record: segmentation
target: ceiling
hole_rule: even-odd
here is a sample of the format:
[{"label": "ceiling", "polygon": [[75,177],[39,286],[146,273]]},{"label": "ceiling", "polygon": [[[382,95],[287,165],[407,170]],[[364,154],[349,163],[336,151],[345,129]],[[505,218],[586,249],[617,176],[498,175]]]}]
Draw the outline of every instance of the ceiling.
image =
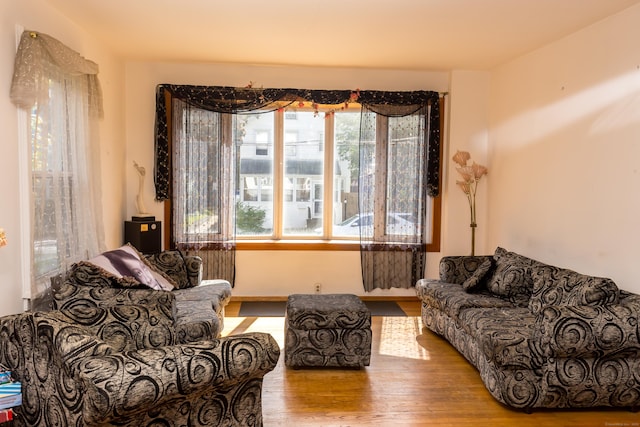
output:
[{"label": "ceiling", "polygon": [[242,64],[344,67],[443,71],[454,69],[489,69],[605,18],[635,4],[640,0],[270,0],[45,0],[120,55],[131,60],[238,63]]}]

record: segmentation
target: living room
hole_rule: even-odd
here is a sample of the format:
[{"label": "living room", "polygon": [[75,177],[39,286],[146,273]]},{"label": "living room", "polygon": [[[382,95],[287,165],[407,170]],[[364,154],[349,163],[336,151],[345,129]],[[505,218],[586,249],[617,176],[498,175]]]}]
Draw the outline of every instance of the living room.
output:
[{"label": "living room", "polygon": [[[470,253],[469,207],[458,187],[452,156],[458,149],[471,152],[474,160],[489,167],[478,192],[476,253],[492,254],[497,245],[553,265],[613,279],[620,289],[640,293],[635,271],[638,252],[636,224],[640,203],[631,193],[640,182],[637,161],[640,151],[636,136],[640,130],[639,1],[629,0],[607,2],[611,8],[525,50],[482,66],[383,67],[376,62],[342,65],[271,64],[189,60],[172,61],[143,57],[124,57],[95,35],[90,26],[59,10],[62,1],[25,0],[0,4],[2,40],[0,74],[4,82],[0,104],[0,121],[5,132],[0,154],[3,161],[0,184],[4,207],[0,211],[0,226],[6,231],[8,246],[0,248],[0,278],[5,296],[0,301],[0,315],[16,314],[25,308],[23,298],[29,294],[29,256],[25,172],[28,162],[18,110],[8,99],[17,42],[22,29],[35,30],[51,35],[99,65],[104,101],[104,115],[99,128],[102,187],[102,210],[107,248],[115,248],[123,244],[123,222],[136,214],[135,198],[139,188],[133,161],[153,170],[154,89],[161,83],[192,84],[242,87],[252,81],[261,86],[323,89],[430,90],[447,93],[444,136],[441,241],[440,250],[427,255],[426,278],[436,278],[441,257]],[[359,251],[277,250],[238,250],[234,297],[259,298],[283,298],[292,293],[312,292],[316,283],[321,283],[323,292],[394,298],[415,297],[415,289],[395,289],[365,293],[362,287]],[[163,204],[152,201],[153,181],[147,178],[145,191],[151,213],[166,224]],[[565,13],[578,15],[585,2],[570,3]]]},{"label": "living room", "polygon": [[[635,162],[635,96],[637,66],[634,62],[634,33],[639,11],[635,6],[489,69],[407,70],[188,62],[167,62],[119,57],[87,30],[57,10],[51,2],[30,1],[4,5],[2,76],[10,82],[18,27],[33,28],[52,35],[100,65],[105,114],[100,126],[103,216],[107,248],[122,244],[122,222],[135,214],[136,176],[132,160],[153,169],[154,86],[162,82],[243,86],[252,80],[265,87],[343,88],[373,88],[381,90],[432,90],[448,92],[444,158],[449,159],[456,150],[470,151],[477,162],[488,165],[490,172],[478,193],[477,253],[490,253],[499,245],[541,260],[614,279],[622,289],[636,292],[634,222],[639,205],[628,193],[638,180]],[[324,292],[351,292],[362,295],[358,251],[249,251],[238,251],[235,296],[281,296],[300,291],[310,291],[315,283],[322,283]],[[443,162],[441,250],[428,256],[426,277],[436,277],[439,258],[445,255],[469,252],[468,206],[455,185],[456,175],[447,160]],[[24,279],[30,268],[21,261],[28,249],[21,244],[23,209],[3,209],[0,215],[10,243],[0,255],[2,282],[18,284],[7,288],[0,312],[9,313],[21,310]],[[6,143],[2,145],[3,171],[2,190],[4,206],[23,206],[20,188],[20,155],[17,110],[9,101],[7,82],[2,107]],[[149,201],[150,212],[163,220],[163,204]],[[393,289],[380,295],[412,296],[412,290]],[[312,278],[306,266],[332,265],[331,269],[318,268]],[[154,195],[153,182],[148,178],[146,195]],[[620,8],[634,2],[620,2]]]}]

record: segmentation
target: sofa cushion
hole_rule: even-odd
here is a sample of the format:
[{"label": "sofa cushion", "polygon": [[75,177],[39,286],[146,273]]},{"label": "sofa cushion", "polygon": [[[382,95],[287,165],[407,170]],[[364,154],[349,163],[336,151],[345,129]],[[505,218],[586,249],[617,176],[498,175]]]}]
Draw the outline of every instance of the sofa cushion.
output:
[{"label": "sofa cushion", "polygon": [[216,313],[220,314],[222,310],[227,304],[231,297],[231,286],[228,281],[220,279],[214,279],[212,280],[203,280],[200,285],[192,288],[175,290],[174,293],[177,302],[202,301],[207,301]]},{"label": "sofa cushion", "polygon": [[443,312],[453,319],[457,318],[461,310],[468,308],[485,308],[502,307],[506,308],[513,307],[513,304],[505,300],[492,295],[485,291],[478,293],[471,293],[465,292],[461,285],[443,282],[438,280],[420,279],[417,284],[416,289],[417,293],[422,302],[428,306]]},{"label": "sofa cushion", "polygon": [[461,311],[459,321],[462,328],[478,342],[478,346],[488,360],[498,366],[531,369],[539,369],[543,363],[542,353],[537,342],[532,338],[535,321],[535,316],[526,308],[515,307],[507,308],[499,308],[470,308]]},{"label": "sofa cushion", "polygon": [[539,262],[516,253],[507,251],[499,246],[495,252],[494,256],[495,270],[487,282],[487,288],[492,294],[506,299],[519,306],[523,307],[527,307],[533,288],[533,280],[531,276],[531,270],[532,266],[539,265]]},{"label": "sofa cushion", "polygon": [[478,290],[482,288],[483,280],[487,275],[491,268],[493,264],[491,259],[487,258],[478,266],[470,277],[465,280],[462,284],[463,289],[467,292],[472,292]]},{"label": "sofa cushion", "polygon": [[545,307],[558,305],[571,306],[583,305],[590,306],[600,306],[619,303],[619,291],[616,285],[611,279],[585,275],[571,270],[547,265],[541,265],[532,269],[533,293],[529,302],[529,309],[535,314],[541,312]]}]

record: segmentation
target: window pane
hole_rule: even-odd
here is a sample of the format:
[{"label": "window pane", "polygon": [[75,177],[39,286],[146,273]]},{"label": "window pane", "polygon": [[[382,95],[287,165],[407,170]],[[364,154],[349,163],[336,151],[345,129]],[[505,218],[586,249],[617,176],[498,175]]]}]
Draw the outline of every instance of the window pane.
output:
[{"label": "window pane", "polygon": [[272,234],[273,226],[273,202],[274,116],[274,112],[269,113],[241,115],[237,115],[236,132],[237,151],[239,156],[239,180],[238,203],[236,209],[236,235],[241,236],[263,236]]},{"label": "window pane", "polygon": [[313,112],[296,112],[295,116],[286,113],[284,119],[284,186],[285,196],[283,200],[283,230],[285,235],[322,235],[323,182],[324,178],[324,133],[325,119]]},{"label": "window pane", "polygon": [[[33,173],[32,178],[33,195],[39,195],[34,200],[35,222],[34,233],[34,277],[40,277],[57,270],[60,266],[61,260],[66,254],[60,253],[56,230],[57,221],[61,222],[63,231],[71,230],[71,226],[62,215],[56,216],[56,203],[59,202],[65,205],[70,199],[63,197],[57,200],[54,194],[60,194],[54,189],[54,185],[60,185],[60,188],[65,188],[61,194],[69,194],[69,189],[66,185],[65,180],[61,178],[57,180],[52,174]],[[58,212],[67,212],[66,206]],[[65,242],[60,242],[64,247]]]},{"label": "window pane", "polygon": [[415,133],[415,129],[419,127],[421,117],[417,115],[389,119],[389,142],[387,154],[388,158],[387,173],[387,220],[385,226],[385,235],[414,236],[420,229],[421,223],[419,214],[420,206],[416,201],[423,199],[419,193],[422,184],[420,181],[423,174],[419,173],[422,169],[418,146],[420,142],[418,137]]},{"label": "window pane", "polygon": [[176,161],[179,167],[174,173],[176,177],[176,196],[174,209],[176,209],[176,240],[181,243],[201,239],[205,239],[204,235],[220,233],[220,207],[219,203],[220,179],[220,154],[222,142],[220,132],[221,114],[195,108],[185,107],[180,118],[182,129],[180,133],[182,141],[176,148]]},{"label": "window pane", "polygon": [[343,112],[334,114],[334,157],[335,161],[333,186],[333,210],[332,214],[333,230],[333,235],[337,237],[352,237],[360,235],[358,216],[358,181],[359,151],[360,111],[356,112]]},{"label": "window pane", "polygon": [[[33,267],[34,277],[39,278],[44,277],[49,273],[54,273],[60,268],[64,254],[59,250],[66,246],[66,241],[58,241],[58,230],[67,231],[72,231],[72,225],[63,214],[69,212],[68,207],[70,191],[69,182],[62,178],[63,174],[61,155],[64,147],[52,139],[54,134],[50,122],[44,122],[36,107],[31,112],[32,140],[32,157],[31,161],[34,220],[33,227]],[[59,208],[58,201],[63,208]]]}]

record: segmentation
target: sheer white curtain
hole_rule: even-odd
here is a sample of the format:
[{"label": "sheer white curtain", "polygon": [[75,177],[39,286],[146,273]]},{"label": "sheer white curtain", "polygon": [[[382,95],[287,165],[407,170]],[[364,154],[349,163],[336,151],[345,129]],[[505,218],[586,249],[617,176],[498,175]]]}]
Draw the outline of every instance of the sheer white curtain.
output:
[{"label": "sheer white curtain", "polygon": [[27,111],[31,162],[31,197],[32,270],[31,299],[43,295],[49,289],[50,277],[64,271],[73,263],[93,256],[104,250],[104,237],[100,201],[100,168],[95,125],[102,112],[100,87],[97,78],[98,66],[46,34],[26,30],[22,35],[16,58],[11,93],[12,102]]}]

